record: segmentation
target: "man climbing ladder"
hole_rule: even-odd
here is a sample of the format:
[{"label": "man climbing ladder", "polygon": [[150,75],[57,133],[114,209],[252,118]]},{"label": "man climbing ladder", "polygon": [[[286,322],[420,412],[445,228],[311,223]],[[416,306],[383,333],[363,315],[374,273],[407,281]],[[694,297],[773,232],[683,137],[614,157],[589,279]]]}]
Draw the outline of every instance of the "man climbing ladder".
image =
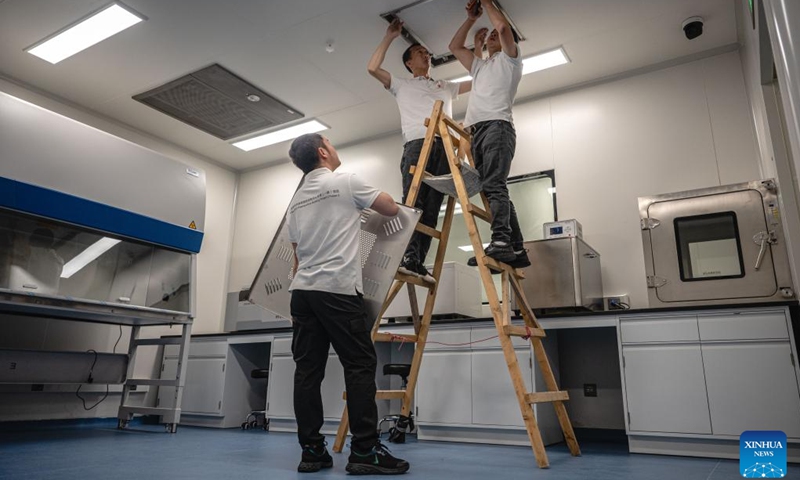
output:
[{"label": "man climbing ladder", "polygon": [[[472,246],[476,254],[476,262],[487,297],[526,428],[538,466],[544,468],[550,466],[535,416],[531,405],[537,403],[553,403],[566,442],[573,456],[581,455],[564,403],[568,398],[567,392],[559,390],[541,339],[546,336],[530,307],[520,283],[524,277],[522,272],[492,258],[483,251],[475,217],[491,223],[491,215],[487,199],[482,195],[483,209],[473,204],[468,199],[475,193],[474,188],[468,189],[468,183],[474,185],[474,165],[471,153],[471,136],[454,121],[442,113],[442,101],[435,104],[431,117],[428,119],[426,136],[406,203],[412,205],[424,177],[425,167],[434,137],[438,134],[444,145],[452,178],[451,188],[442,189],[450,194],[441,231],[417,227],[417,229],[440,239],[433,274],[438,281],[451,227],[456,198],[462,206],[463,215]],[[401,418],[409,415],[431,319],[439,281],[432,285],[423,283],[419,278],[398,274],[372,330],[373,341],[395,341],[416,342],[406,390],[377,391],[376,399],[402,399]],[[429,288],[423,315],[415,323],[415,335],[401,335],[379,332],[380,319],[404,284],[408,285],[412,304],[412,313],[416,317],[413,284]],[[527,392],[511,339],[512,335],[529,339],[547,388],[546,392]],[[509,303],[512,294],[515,298],[525,326],[511,324]],[[348,428],[346,409],[334,445],[334,451],[341,451]],[[492,279],[492,271],[500,273],[502,289],[499,296]]]}]

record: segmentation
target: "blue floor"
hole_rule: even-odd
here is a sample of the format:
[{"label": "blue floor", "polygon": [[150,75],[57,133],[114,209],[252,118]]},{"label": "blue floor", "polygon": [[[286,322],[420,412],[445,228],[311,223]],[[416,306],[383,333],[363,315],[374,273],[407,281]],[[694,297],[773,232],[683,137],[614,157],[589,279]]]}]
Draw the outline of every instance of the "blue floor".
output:
[{"label": "blue floor", "polygon": [[[300,454],[295,435],[259,430],[226,430],[180,427],[176,435],[164,433],[163,427],[138,424],[127,430],[116,430],[114,421],[98,421],[85,424],[53,425],[49,428],[21,428],[0,430],[0,479],[134,479],[138,480],[171,479],[252,479],[275,480],[301,478],[328,478],[345,476],[346,455],[334,455],[335,468],[315,474],[300,474],[295,471]],[[551,468],[538,470],[530,447],[518,447],[411,441],[405,444],[389,446],[394,454],[409,461],[412,466],[407,476],[428,479],[457,478],[461,480],[482,479],[587,479],[718,480],[739,478],[738,461],[629,454],[626,445],[618,443],[582,442],[582,457],[572,458],[564,445],[547,447]],[[790,467],[789,478],[800,479],[800,468]]]}]

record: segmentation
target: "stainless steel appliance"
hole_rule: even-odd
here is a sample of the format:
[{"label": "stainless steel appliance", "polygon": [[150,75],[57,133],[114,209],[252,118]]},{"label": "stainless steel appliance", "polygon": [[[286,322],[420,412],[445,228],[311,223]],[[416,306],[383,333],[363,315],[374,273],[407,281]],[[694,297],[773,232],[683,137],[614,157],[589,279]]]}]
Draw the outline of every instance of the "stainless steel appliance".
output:
[{"label": "stainless steel appliance", "polygon": [[573,237],[583,238],[582,233],[582,226],[577,220],[571,219],[566,220],[543,223],[543,238],[548,239],[552,238]]},{"label": "stainless steel appliance", "polygon": [[776,301],[795,298],[778,204],[776,184],[771,179],[669,194],[639,198],[639,204],[650,307]]},{"label": "stainless steel appliance", "polygon": [[524,270],[526,277],[522,283],[528,300],[534,309],[570,308],[600,310],[603,305],[603,293],[599,253],[578,237],[566,237],[525,242],[532,265]]}]

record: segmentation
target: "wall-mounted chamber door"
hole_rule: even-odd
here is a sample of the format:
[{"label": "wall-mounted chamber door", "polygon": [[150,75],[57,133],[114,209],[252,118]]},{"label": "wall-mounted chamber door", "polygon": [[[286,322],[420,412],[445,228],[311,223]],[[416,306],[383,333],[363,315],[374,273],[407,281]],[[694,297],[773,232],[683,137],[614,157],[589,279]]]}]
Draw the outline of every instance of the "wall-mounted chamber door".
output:
[{"label": "wall-mounted chamber door", "polygon": [[655,289],[658,298],[662,303],[750,298],[754,300],[775,295],[778,288],[771,249],[776,233],[768,228],[762,195],[756,190],[741,190],[696,197],[653,202],[647,209],[653,260],[653,275],[648,277],[648,286]]}]

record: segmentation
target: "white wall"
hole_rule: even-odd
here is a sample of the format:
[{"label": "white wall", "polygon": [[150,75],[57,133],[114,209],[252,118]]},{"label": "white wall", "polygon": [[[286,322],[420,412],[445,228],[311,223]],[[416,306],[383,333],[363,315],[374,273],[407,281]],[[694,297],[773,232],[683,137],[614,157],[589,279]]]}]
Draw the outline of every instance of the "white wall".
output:
[{"label": "white wall", "polygon": [[[800,212],[800,191],[795,170],[791,158],[788,139],[786,137],[777,94],[778,84],[772,81],[772,52],[764,22],[757,22],[754,30],[748,7],[748,0],[737,0],[736,9],[739,41],[742,46],[740,52],[743,73],[757,141],[762,177],[776,179],[779,189],[779,197],[785,237],[795,288],[800,284]],[[762,56],[767,56],[768,68],[767,78],[763,78],[762,69]]]},{"label": "white wall", "polygon": [[[514,107],[518,141],[512,176],[555,168],[559,218],[577,218],[584,226],[584,239],[602,254],[604,288],[607,294],[629,294],[633,307],[647,307],[647,299],[637,197],[752,180],[760,178],[753,129],[738,51],[520,104]],[[253,279],[301,175],[288,164],[245,173],[240,184],[230,288],[236,290]],[[400,199],[399,159],[403,148],[398,134],[340,149],[344,169],[355,172]],[[258,200],[258,207],[246,203]]]},{"label": "white wall", "polygon": [[[206,214],[204,238],[198,259],[196,316],[193,333],[215,333],[222,330],[233,234],[233,216],[237,179],[236,173],[181,148],[80,109],[0,77],[0,91],[138,144],[191,166],[203,169],[206,173]],[[119,334],[118,327],[53,320],[0,316],[0,348],[39,349],[59,349],[79,351],[90,349],[110,352]],[[42,393],[8,393],[10,389],[0,389],[0,421],[26,419],[65,418],[88,416],[114,416],[119,396],[111,396],[99,409],[85,413],[74,394]],[[137,376],[149,375],[160,366],[160,356],[156,349],[150,348],[137,358]],[[155,336],[181,333],[179,328],[160,327],[143,330],[143,336]],[[126,326],[117,353],[126,352],[129,330]]]}]

